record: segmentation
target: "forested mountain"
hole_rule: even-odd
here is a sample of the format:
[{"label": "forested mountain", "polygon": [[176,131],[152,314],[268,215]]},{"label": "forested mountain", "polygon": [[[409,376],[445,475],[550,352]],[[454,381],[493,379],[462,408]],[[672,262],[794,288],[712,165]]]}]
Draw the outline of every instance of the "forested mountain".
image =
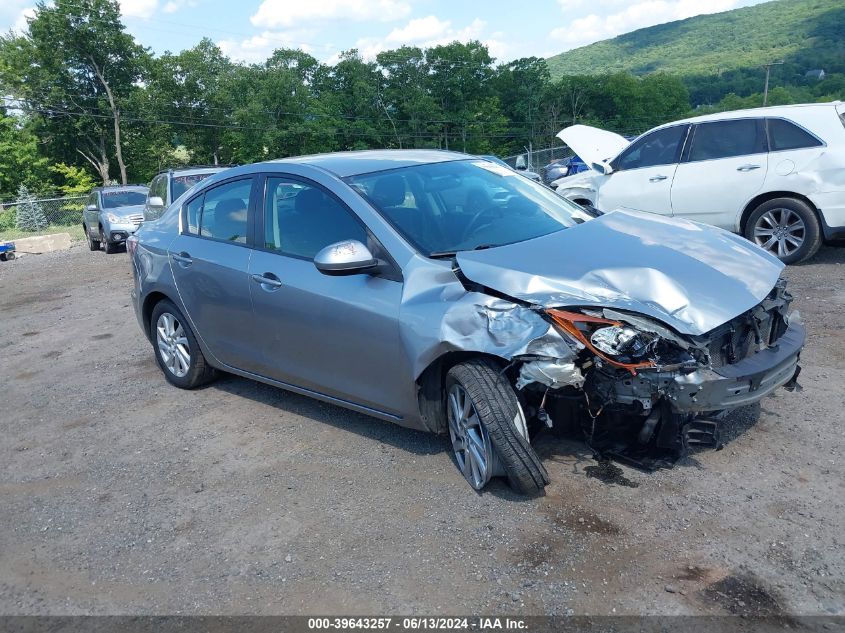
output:
[{"label": "forested mountain", "polygon": [[[696,107],[718,104],[720,109],[759,105],[765,77],[763,63],[784,62],[771,67],[770,85],[773,91],[768,102],[773,104],[845,98],[845,0],[778,0],[721,13],[696,17],[642,29],[558,55],[547,60],[553,79],[568,75],[602,75],[607,73],[626,72],[641,75],[656,72],[663,72],[681,76],[690,93],[691,106]],[[806,76],[810,70],[824,70],[825,80]],[[718,103],[726,97],[730,97],[726,103]]]}]

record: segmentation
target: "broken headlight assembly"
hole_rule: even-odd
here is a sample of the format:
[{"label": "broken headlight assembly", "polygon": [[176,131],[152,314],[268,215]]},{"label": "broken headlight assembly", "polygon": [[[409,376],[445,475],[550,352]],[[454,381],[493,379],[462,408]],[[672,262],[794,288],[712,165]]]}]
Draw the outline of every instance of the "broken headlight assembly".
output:
[{"label": "broken headlight assembly", "polygon": [[665,369],[695,366],[695,361],[688,351],[681,348],[675,343],[664,339],[656,333],[643,330],[617,320],[608,319],[564,310],[550,309],[545,311],[556,326],[590,351],[601,361],[611,366],[624,369],[635,375],[638,369],[658,368]]},{"label": "broken headlight assembly", "polygon": [[597,349],[614,358],[623,358],[638,359],[644,357],[656,341],[656,335],[640,332],[632,327],[620,325],[599,328],[590,335],[590,341]]}]

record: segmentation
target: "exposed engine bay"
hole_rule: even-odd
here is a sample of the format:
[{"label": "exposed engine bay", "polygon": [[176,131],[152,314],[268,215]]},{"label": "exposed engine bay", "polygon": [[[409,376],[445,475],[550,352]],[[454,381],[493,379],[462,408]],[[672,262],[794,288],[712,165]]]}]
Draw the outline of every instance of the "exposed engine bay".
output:
[{"label": "exposed engine bay", "polygon": [[698,336],[681,335],[648,317],[605,308],[543,309],[543,315],[571,344],[572,354],[564,358],[531,358],[525,355],[514,358],[515,386],[521,393],[528,418],[548,427],[579,434],[599,457],[610,457],[647,469],[668,467],[695,446],[720,448],[719,423],[729,410],[755,402],[781,385],[790,390],[797,388],[798,357],[805,333],[797,315],[787,316],[792,297],[786,290],[786,283],[782,278],[760,304],[709,332]]}]

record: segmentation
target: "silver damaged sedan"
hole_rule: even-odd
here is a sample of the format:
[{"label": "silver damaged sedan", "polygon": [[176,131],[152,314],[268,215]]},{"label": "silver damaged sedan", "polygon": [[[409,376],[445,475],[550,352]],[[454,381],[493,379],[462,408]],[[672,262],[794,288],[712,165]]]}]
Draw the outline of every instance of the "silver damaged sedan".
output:
[{"label": "silver damaged sedan", "polygon": [[578,433],[599,456],[613,457],[650,468],[669,465],[693,445],[718,445],[719,422],[727,411],[757,401],[780,387],[795,388],[805,331],[798,319],[789,317],[790,301],[779,260],[738,236],[697,223],[620,210],[596,218],[546,188],[492,162],[452,152],[402,150],[341,153],[280,160],[229,169],[204,180],[175,201],[158,221],[146,223],[127,243],[134,271],[133,304],[166,380],[188,390],[212,380],[220,370],[257,380],[406,426],[449,435],[457,466],[473,489],[482,489],[493,477],[504,477],[521,494],[538,494],[548,482],[548,475],[530,441],[546,426]]}]

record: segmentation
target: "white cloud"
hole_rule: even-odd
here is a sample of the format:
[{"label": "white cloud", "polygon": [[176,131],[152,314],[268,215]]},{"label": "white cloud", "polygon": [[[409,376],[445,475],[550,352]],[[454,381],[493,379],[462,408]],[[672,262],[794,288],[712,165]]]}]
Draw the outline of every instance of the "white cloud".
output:
[{"label": "white cloud", "polygon": [[[695,0],[646,0],[629,5],[622,10],[606,15],[591,14],[574,20],[565,26],[553,29],[549,34],[551,38],[562,42],[573,48],[649,26],[692,17],[696,15],[726,11],[736,7],[740,0],[710,0],[706,3]],[[601,5],[613,7],[623,5],[619,0],[600,0]],[[566,3],[559,0],[561,7],[565,9]]]},{"label": "white cloud", "polygon": [[28,21],[35,17],[35,7],[29,7],[20,11],[17,18],[12,26],[12,30],[17,33],[23,33],[27,31],[28,27]]},{"label": "white cloud", "polygon": [[451,27],[450,21],[441,21],[434,14],[426,17],[410,20],[406,26],[401,28],[397,28],[390,32],[385,39],[388,42],[394,42],[400,44],[404,44],[439,37]]},{"label": "white cloud", "polygon": [[[503,34],[497,33],[485,40],[483,36],[487,23],[478,18],[462,29],[453,29],[451,21],[438,19],[434,15],[424,18],[411,20],[403,27],[395,29],[383,38],[360,38],[352,48],[356,48],[364,59],[373,60],[378,53],[405,45],[413,45],[424,49],[446,44],[456,41],[465,42],[477,39],[487,46],[493,56],[497,58],[505,53],[508,47],[498,39]],[[323,61],[328,64],[335,64],[339,59],[339,53],[335,53]]]},{"label": "white cloud", "polygon": [[253,25],[264,28],[289,27],[301,23],[323,22],[333,20],[370,21],[375,20],[384,22],[401,19],[407,16],[411,10],[410,4],[402,0],[263,0],[257,11],[250,19]]},{"label": "white cloud", "polygon": [[162,8],[162,12],[166,14],[170,14],[174,13],[178,11],[184,7],[194,7],[198,6],[198,0],[169,0]]},{"label": "white cloud", "polygon": [[158,0],[120,0],[120,4],[121,14],[125,17],[136,17],[145,19],[150,17],[155,13],[158,8]]},{"label": "white cloud", "polygon": [[276,49],[283,48],[298,49],[310,54],[314,53],[314,48],[304,41],[313,38],[315,32],[307,30],[297,30],[284,32],[272,31],[265,31],[249,38],[238,41],[230,39],[218,41],[217,44],[223,52],[233,60],[249,63],[260,63],[268,59]]}]

